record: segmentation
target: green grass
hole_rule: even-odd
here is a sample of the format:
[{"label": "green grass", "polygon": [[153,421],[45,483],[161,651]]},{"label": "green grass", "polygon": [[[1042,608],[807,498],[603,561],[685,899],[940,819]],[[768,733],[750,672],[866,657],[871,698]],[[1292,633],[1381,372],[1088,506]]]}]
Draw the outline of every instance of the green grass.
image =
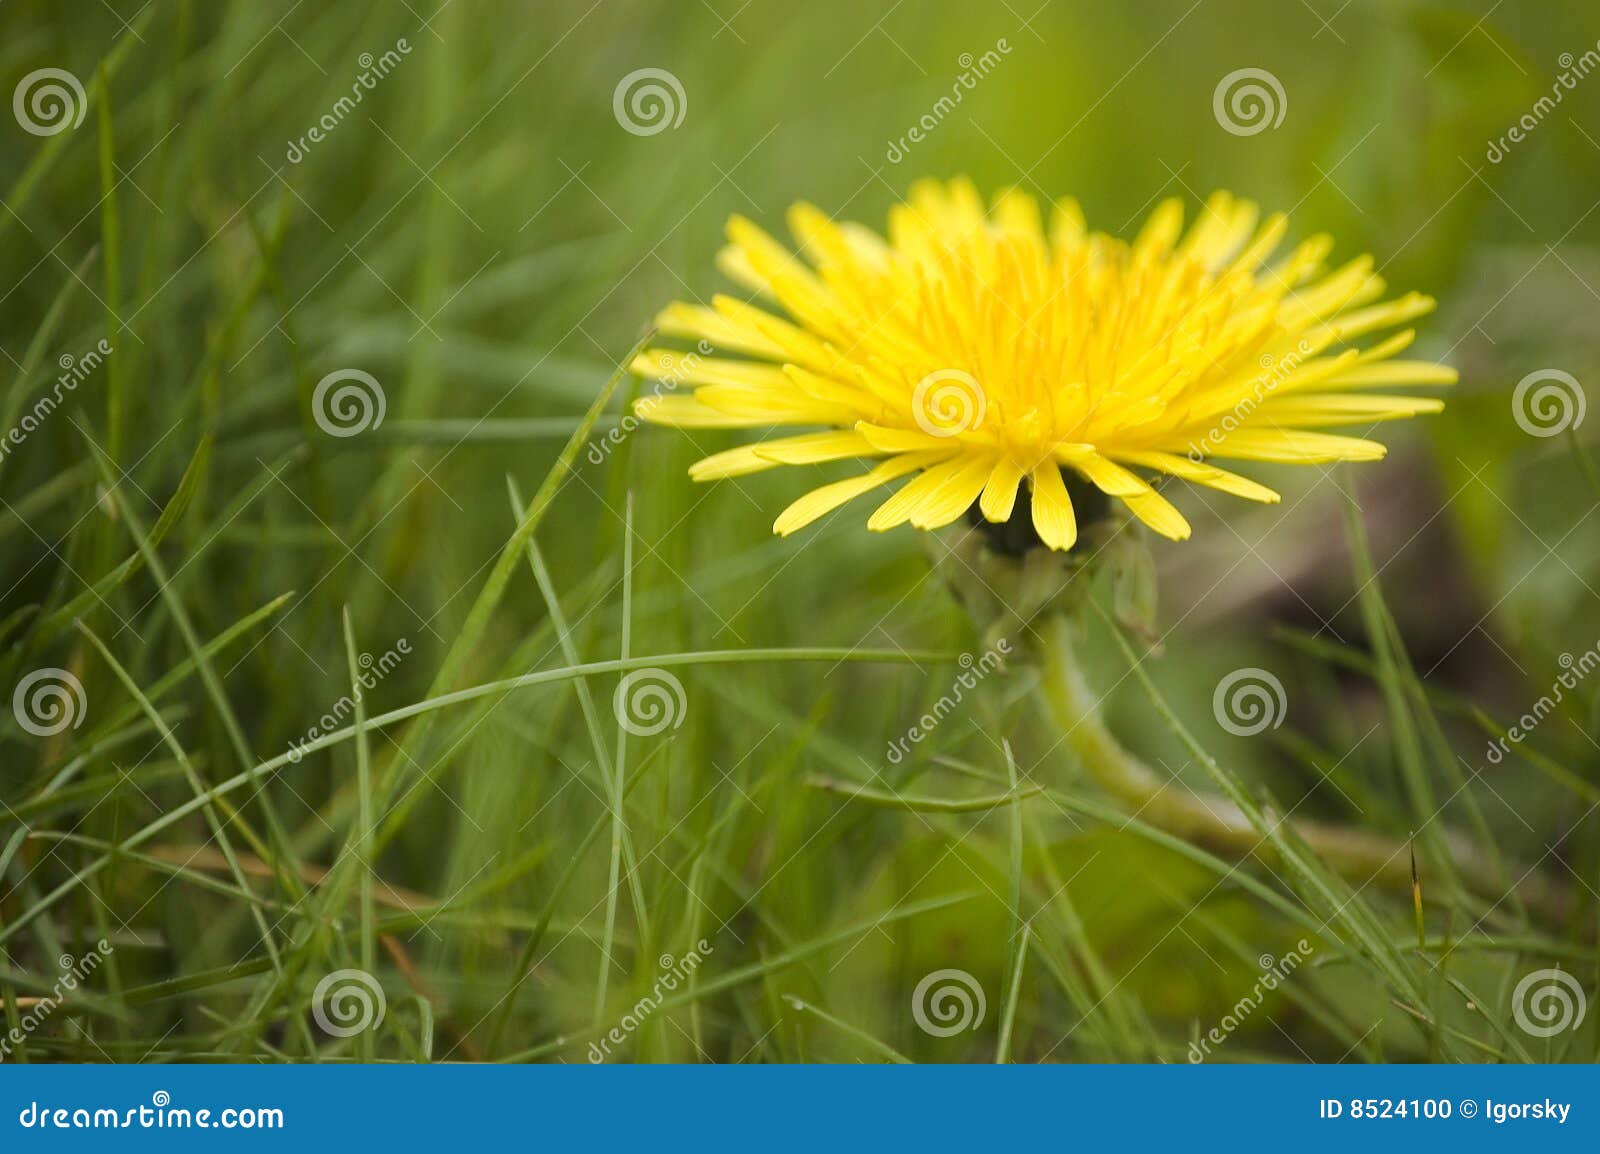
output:
[{"label": "green grass", "polygon": [[[0,436],[33,418],[69,363],[89,368],[0,460],[0,692],[53,668],[82,686],[72,728],[41,735],[0,709],[0,995],[12,1061],[582,1061],[616,1029],[608,1061],[1179,1061],[1230,1013],[1241,1019],[1207,1061],[1594,1061],[1600,1057],[1600,679],[1583,680],[1501,761],[1485,755],[1600,635],[1592,423],[1561,439],[1529,437],[1511,418],[1511,389],[1535,368],[1599,381],[1600,78],[1586,78],[1498,165],[1484,151],[1549,91],[1560,53],[1591,49],[1600,31],[1580,4],[1320,3],[905,5],[883,17],[850,3],[542,4],[283,5],[115,0],[67,16],[43,0],[9,0],[0,81],[63,67],[83,85],[83,122],[51,136],[0,123]],[[916,176],[956,174],[1081,198],[1094,224],[1125,233],[1156,198],[1228,188],[1293,212],[1295,236],[1331,231],[1343,258],[1370,251],[1393,286],[1439,297],[1420,346],[1463,370],[1444,415],[1386,429],[1390,458],[1347,471],[1258,470],[1286,499],[1264,510],[1177,493],[1197,533],[1183,546],[1123,537],[1077,582],[1081,666],[1126,757],[1242,815],[1238,838],[1186,835],[1098,784],[1035,666],[1048,626],[969,612],[971,542],[866,533],[857,506],[789,540],[770,536],[771,520],[821,469],[697,487],[686,467],[735,436],[630,427],[627,361],[661,304],[727,290],[712,261],[730,212],[774,226],[795,199],[874,225]],[[1283,125],[1249,138],[1221,132],[1211,110],[1217,80],[1247,65],[1271,69],[1289,98]],[[1211,711],[1218,680],[1245,666],[1270,670],[1286,687],[1287,721],[1253,738],[1224,732]],[[670,69],[687,94],[681,126],[637,137],[612,115],[617,81],[645,66]],[[1586,1020],[1547,1039],[1523,1030],[1511,1010],[1519,980],[1557,965],[1587,993]],[[317,385],[337,369],[371,373],[384,394],[383,424],[344,438],[318,424]],[[387,1006],[380,1026],[345,1036],[325,1028],[317,983],[343,969],[371,975]],[[982,1023],[943,1037],[919,1024],[912,991],[947,968],[983,992]],[[1004,39],[1002,63],[898,163],[884,153],[949,89],[961,58]],[[1014,656],[901,756],[888,753],[1000,636]],[[285,154],[403,37],[396,63],[298,162]],[[613,704],[619,686],[664,688],[673,724],[624,726]],[[1240,1016],[1264,968],[1304,942],[1308,960]],[[107,942],[110,955],[78,989],[55,999],[61,967]]]}]

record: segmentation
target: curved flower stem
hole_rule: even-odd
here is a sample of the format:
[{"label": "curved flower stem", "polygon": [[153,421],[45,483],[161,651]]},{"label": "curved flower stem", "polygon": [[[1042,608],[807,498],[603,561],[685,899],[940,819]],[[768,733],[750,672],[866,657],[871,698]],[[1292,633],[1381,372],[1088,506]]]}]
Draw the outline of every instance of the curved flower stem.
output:
[{"label": "curved flower stem", "polygon": [[[1142,821],[1224,856],[1273,858],[1274,852],[1238,806],[1219,794],[1197,791],[1158,774],[1118,742],[1101,719],[1100,698],[1091,689],[1077,661],[1071,623],[1065,614],[1055,612],[1039,620],[1041,641],[1036,647],[1044,707],[1063,738],[1096,782]],[[1358,886],[1373,884],[1408,892],[1412,884],[1409,844],[1373,832],[1313,821],[1290,821],[1294,834],[1331,868]],[[1530,870],[1514,887],[1529,909],[1553,924],[1564,925],[1571,912],[1570,895]],[[1452,834],[1447,840],[1461,876],[1472,889],[1499,898],[1505,885],[1495,885],[1493,869],[1473,845]]]}]

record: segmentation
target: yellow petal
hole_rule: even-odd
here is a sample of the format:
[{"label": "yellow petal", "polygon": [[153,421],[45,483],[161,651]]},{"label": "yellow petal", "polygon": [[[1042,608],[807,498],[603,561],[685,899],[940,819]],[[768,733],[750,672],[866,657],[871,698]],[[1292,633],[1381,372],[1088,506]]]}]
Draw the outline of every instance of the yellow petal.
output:
[{"label": "yellow petal", "polygon": [[1318,273],[1335,243],[1329,234],[1319,234],[1302,242],[1285,258],[1278,264],[1270,267],[1267,274],[1269,281],[1285,284],[1291,287],[1297,286]]},{"label": "yellow petal", "polygon": [[1073,466],[1104,492],[1122,500],[1138,519],[1160,534],[1174,540],[1187,539],[1192,532],[1188,522],[1169,501],[1158,493],[1145,481],[1129,470],[1101,456],[1091,455],[1074,462]]},{"label": "yellow petal", "polygon": [[777,463],[757,455],[754,446],[748,445],[710,455],[692,464],[688,473],[694,481],[706,481],[723,479],[745,475],[776,467]]},{"label": "yellow petal", "polygon": [[813,274],[791,253],[763,230],[744,217],[735,214],[727,221],[726,232],[729,240],[744,257],[756,285],[771,292],[779,280],[791,280],[811,291],[820,287]]},{"label": "yellow petal", "polygon": [[938,491],[943,484],[961,471],[966,462],[959,458],[929,468],[903,486],[877,509],[868,520],[868,529],[875,531],[884,531],[906,522],[925,499]]},{"label": "yellow petal", "polygon": [[995,225],[1003,231],[1030,241],[1043,241],[1043,230],[1037,200],[1031,194],[1015,188],[1003,190],[995,199],[992,214]]},{"label": "yellow petal", "polygon": [[947,479],[939,489],[923,498],[913,510],[910,519],[914,526],[921,529],[937,529],[954,521],[965,513],[978,497],[993,469],[993,458],[975,456],[965,460],[960,470]]},{"label": "yellow petal", "polygon": [[668,336],[705,340],[717,347],[750,354],[775,358],[783,356],[783,347],[767,337],[755,326],[737,321],[705,307],[676,303],[659,312],[653,322],[660,332]]},{"label": "yellow petal", "polygon": [[827,377],[795,365],[786,365],[782,371],[800,391],[816,400],[839,406],[850,406],[866,411],[874,411],[879,407],[871,394],[860,388],[835,378]]},{"label": "yellow petal", "polygon": [[1175,196],[1162,201],[1144,224],[1133,245],[1135,253],[1142,258],[1164,254],[1170,251],[1182,231],[1184,213],[1182,201]]},{"label": "yellow petal", "polygon": [[1252,272],[1268,259],[1282,241],[1288,230],[1288,219],[1285,213],[1275,213],[1268,219],[1248,246],[1233,260],[1227,272]]},{"label": "yellow petal", "polygon": [[1058,466],[1053,462],[1047,461],[1037,466],[1032,472],[1032,515],[1034,527],[1040,538],[1049,548],[1062,551],[1071,549],[1077,539],[1077,527],[1073,508]]},{"label": "yellow petal", "polygon": [[1342,371],[1327,382],[1327,386],[1348,387],[1360,387],[1402,385],[1448,386],[1456,384],[1459,379],[1458,371],[1448,366],[1421,361],[1384,360],[1358,366]]},{"label": "yellow petal", "polygon": [[882,426],[866,422],[859,422],[855,429],[875,448],[884,452],[902,452],[931,450],[942,446],[954,450],[960,446],[954,438],[937,436],[917,430]]},{"label": "yellow petal", "polygon": [[845,430],[834,430],[790,437],[762,443],[753,447],[759,456],[776,464],[799,465],[823,462],[849,457],[876,455],[876,450],[858,433]]},{"label": "yellow petal", "polygon": [[1423,294],[1412,293],[1397,300],[1344,314],[1322,327],[1340,341],[1346,341],[1370,331],[1399,325],[1431,312],[1435,306],[1435,300]]},{"label": "yellow petal", "polygon": [[1377,394],[1297,394],[1274,401],[1263,407],[1263,419],[1275,425],[1289,427],[1308,427],[1312,425],[1345,424],[1398,419],[1443,410],[1444,402],[1436,398],[1423,398]]},{"label": "yellow petal", "polygon": [[634,402],[633,409],[635,415],[654,424],[682,428],[752,428],[752,422],[747,418],[736,416],[708,407],[689,395],[664,394],[639,398]]},{"label": "yellow petal", "polygon": [[980,508],[987,521],[998,523],[1006,522],[1012,515],[1019,485],[1024,473],[1009,457],[1002,457],[994,465],[980,498]]},{"label": "yellow petal", "polygon": [[711,300],[717,314],[740,332],[753,334],[755,339],[764,341],[771,352],[766,354],[775,360],[795,361],[823,372],[830,371],[836,358],[829,350],[826,344],[803,329],[750,304],[717,293]]},{"label": "yellow petal", "polygon": [[851,408],[819,402],[788,387],[784,377],[786,387],[782,390],[728,386],[704,386],[695,391],[694,396],[708,407],[746,419],[750,422],[778,425],[790,424],[849,425],[857,418],[857,412]]},{"label": "yellow petal", "polygon": [[1259,215],[1258,207],[1251,201],[1237,199],[1225,191],[1213,194],[1178,251],[1214,271],[1232,257],[1251,235]]},{"label": "yellow petal", "polygon": [[1298,464],[1325,463],[1342,460],[1357,461],[1372,461],[1382,459],[1387,449],[1380,443],[1360,438],[1291,429],[1252,428],[1237,430],[1220,438],[1209,455],[1222,458],[1269,461]]},{"label": "yellow petal", "polygon": [[862,440],[845,430],[821,433],[804,434],[746,445],[709,456],[691,466],[689,475],[698,482],[751,474],[784,464],[801,464],[859,455],[872,455],[874,450]]},{"label": "yellow petal", "polygon": [[1317,324],[1322,328],[1330,328],[1325,319],[1375,299],[1385,290],[1385,281],[1373,273],[1373,257],[1364,255],[1345,264],[1316,283],[1298,288],[1288,296],[1279,309],[1278,319],[1285,328],[1295,330],[1304,325]]},{"label": "yellow petal", "polygon": [[1139,520],[1158,533],[1172,540],[1187,540],[1192,534],[1191,526],[1178,510],[1163,496],[1152,488],[1143,494],[1121,498]]},{"label": "yellow petal", "polygon": [[1088,454],[1074,458],[1071,464],[1097,487],[1110,496],[1124,497],[1145,492],[1150,487],[1134,473],[1097,454]]},{"label": "yellow petal", "polygon": [[849,501],[899,477],[932,463],[929,454],[903,454],[879,463],[862,475],[822,486],[806,494],[794,502],[781,513],[774,524],[774,533],[786,536],[806,526]]},{"label": "yellow petal", "polygon": [[1278,503],[1281,496],[1273,490],[1248,479],[1206,463],[1194,461],[1184,456],[1156,451],[1118,453],[1118,461],[1156,470],[1239,497],[1264,503]]},{"label": "yellow petal", "polygon": [[768,280],[758,272],[743,249],[731,244],[725,246],[716,254],[716,267],[732,281],[744,288],[772,300],[776,299],[772,294]]},{"label": "yellow petal", "polygon": [[1050,230],[1050,240],[1052,247],[1059,253],[1069,253],[1075,251],[1082,245],[1087,233],[1087,225],[1083,211],[1075,198],[1059,198],[1052,207]]}]

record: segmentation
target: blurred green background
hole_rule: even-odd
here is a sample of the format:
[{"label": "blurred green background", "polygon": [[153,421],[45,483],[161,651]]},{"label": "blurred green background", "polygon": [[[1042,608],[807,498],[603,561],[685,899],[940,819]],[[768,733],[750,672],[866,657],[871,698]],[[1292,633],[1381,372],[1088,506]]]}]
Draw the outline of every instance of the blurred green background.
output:
[{"label": "blurred green background", "polygon": [[[67,70],[81,121],[45,135],[0,122],[0,398],[9,428],[104,338],[112,350],[0,464],[0,660],[7,694],[42,667],[68,671],[84,689],[75,727],[44,737],[0,714],[0,989],[10,1029],[98,939],[111,959],[6,1056],[11,1060],[535,1058],[576,1061],[632,1013],[608,1060],[926,1060],[1181,1060],[1311,928],[1314,960],[1253,1008],[1208,1061],[1595,1059],[1600,1014],[1547,1039],[1513,1023],[1513,988],[1527,972],[1560,964],[1594,998],[1600,851],[1597,685],[1581,684],[1515,755],[1490,765],[1484,748],[1600,636],[1592,423],[1546,439],[1513,420],[1512,387],[1536,369],[1600,380],[1600,69],[1561,89],[1600,40],[1593,4],[1304,0],[850,4],[744,0],[290,4],[10,0],[0,11],[0,76],[15,93],[38,68]],[[712,263],[730,212],[777,230],[795,199],[876,227],[916,177],[955,175],[1081,199],[1093,227],[1128,236],[1158,199],[1229,189],[1337,238],[1336,259],[1370,252],[1393,287],[1438,297],[1418,347],[1463,372],[1444,415],[1385,429],[1391,457],[1350,474],[1256,469],[1286,500],[1264,509],[1177,496],[1196,538],[1154,545],[1162,650],[1144,666],[1200,742],[1253,790],[1308,815],[1397,839],[1434,820],[1562,890],[1563,913],[1542,921],[1496,894],[1448,894],[1424,865],[1423,948],[1408,895],[1361,887],[1352,904],[1413,971],[1423,998],[1400,997],[1368,944],[1320,911],[1298,922],[1303,883],[1271,860],[1203,862],[1116,817],[1066,753],[1034,705],[1025,662],[992,679],[898,765],[884,756],[983,644],[912,530],[869,535],[855,511],[788,541],[770,536],[771,518],[822,473],[789,469],[714,488],[689,483],[688,463],[736,436],[646,429],[574,464],[535,534],[545,581],[519,552],[485,629],[470,614],[516,525],[506,477],[527,501],[647,320],[665,303],[729,290]],[[385,668],[362,702],[370,716],[539,668],[711,650],[750,650],[750,663],[682,662],[679,724],[645,737],[613,725],[614,672],[497,692],[328,746],[218,796],[210,788],[281,754],[350,692],[352,651]],[[1178,782],[1207,781],[1110,645],[1095,648],[1115,731]],[[968,813],[880,805],[815,786],[818,777],[952,800],[1005,792],[1000,737],[1055,799]],[[1287,723],[1263,737],[1230,736],[1210,710],[1218,679],[1243,666],[1268,669],[1286,686]],[[382,425],[345,438],[317,424],[315,386],[336,369],[370,373],[387,405]],[[1226,131],[1213,110],[1217,85],[1242,68],[1266,69],[1282,85],[1281,122],[1245,136]],[[388,1005],[381,1024],[344,1039],[313,1016],[324,975],[368,972]],[[918,1027],[917,983],[958,968],[985,994],[982,1020],[948,1038]],[[645,67],[671,73],[678,123],[640,135],[613,108],[620,82]],[[1360,598],[1341,513],[1343,477],[1353,480],[1379,580]],[[704,964],[642,1016],[634,1010],[702,939]],[[1563,97],[1494,162],[1491,148],[1556,86]],[[1437,793],[1437,815],[1402,788],[1410,758]],[[969,62],[993,51],[993,67],[938,114]],[[794,661],[760,653],[809,647],[877,659]],[[1379,589],[1403,647],[1374,638]],[[621,773],[625,838],[611,823]],[[1017,970],[1018,912],[1031,925]],[[927,115],[925,140],[895,147]]]}]

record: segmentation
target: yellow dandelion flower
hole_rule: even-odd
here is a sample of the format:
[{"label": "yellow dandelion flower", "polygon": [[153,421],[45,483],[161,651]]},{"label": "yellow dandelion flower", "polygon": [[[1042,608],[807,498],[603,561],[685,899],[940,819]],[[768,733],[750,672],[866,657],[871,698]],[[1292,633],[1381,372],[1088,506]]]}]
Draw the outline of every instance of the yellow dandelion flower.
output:
[{"label": "yellow dandelion flower", "polygon": [[938,528],[977,508],[989,523],[1011,519],[1025,481],[1033,528],[1052,549],[1071,549],[1078,529],[1068,485],[1119,500],[1142,522],[1172,540],[1189,537],[1189,523],[1151,483],[1164,475],[1260,502],[1278,501],[1275,491],[1209,462],[1220,459],[1306,464],[1382,458],[1386,449],[1370,438],[1322,431],[1439,411],[1437,399],[1373,393],[1371,387],[1454,384],[1455,371],[1426,361],[1398,359],[1415,337],[1410,328],[1359,348],[1367,335],[1401,326],[1431,310],[1434,301],[1416,292],[1378,304],[1386,286],[1367,255],[1328,271],[1329,236],[1313,236],[1274,261],[1289,224],[1281,213],[1261,221],[1257,205],[1218,191],[1185,234],[1179,201],[1161,203],[1131,243],[1088,230],[1076,201],[1058,201],[1047,225],[1031,195],[1002,192],[987,210],[970,181],[920,182],[890,212],[887,238],[801,202],[787,221],[805,261],[741,216],[730,219],[719,267],[760,302],[716,296],[710,307],[675,302],[657,317],[658,330],[724,356],[649,349],[636,360],[633,371],[670,384],[636,405],[641,418],[687,429],[823,427],[715,453],[690,469],[696,480],[736,477],[771,468],[854,458],[877,462],[860,475],[821,486],[783,510],[773,529],[786,536],[871,490],[909,477],[868,519],[869,529]]}]

